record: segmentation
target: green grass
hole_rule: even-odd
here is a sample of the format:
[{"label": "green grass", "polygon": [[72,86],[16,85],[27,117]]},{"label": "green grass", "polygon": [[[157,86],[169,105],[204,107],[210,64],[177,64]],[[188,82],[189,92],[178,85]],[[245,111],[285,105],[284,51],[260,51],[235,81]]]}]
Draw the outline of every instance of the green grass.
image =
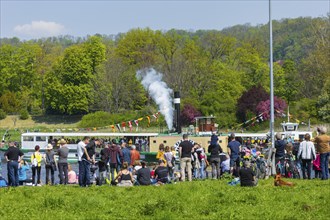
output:
[{"label": "green grass", "polygon": [[124,188],[107,186],[84,188],[65,186],[21,187],[6,189],[0,189],[0,213],[1,219],[131,219],[306,219],[330,219],[329,205],[330,201],[330,182],[317,180],[291,180],[297,184],[294,188],[278,187],[273,187],[273,179],[259,181],[259,186],[252,188],[244,188],[237,186],[228,186],[225,180],[218,181],[212,180],[188,182],[162,186],[157,186]]}]

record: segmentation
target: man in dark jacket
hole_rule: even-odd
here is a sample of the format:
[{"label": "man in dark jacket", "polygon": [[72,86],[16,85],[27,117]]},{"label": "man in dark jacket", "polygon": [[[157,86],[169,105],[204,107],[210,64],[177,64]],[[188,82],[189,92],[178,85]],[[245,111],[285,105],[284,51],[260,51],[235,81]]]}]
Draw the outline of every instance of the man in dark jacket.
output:
[{"label": "man in dark jacket", "polygon": [[121,150],[119,145],[117,145],[117,141],[114,139],[112,140],[112,144],[110,147],[110,164],[111,180],[114,180],[115,178],[114,171],[116,170],[117,174],[119,172],[120,168],[120,166],[123,162],[123,154]]},{"label": "man in dark jacket", "polygon": [[213,134],[211,137],[211,142],[208,148],[208,153],[210,153],[210,162],[212,166],[212,178],[215,179],[220,178],[221,173],[220,172],[220,153],[222,153],[222,150],[219,144],[218,143],[218,139],[217,135]]}]

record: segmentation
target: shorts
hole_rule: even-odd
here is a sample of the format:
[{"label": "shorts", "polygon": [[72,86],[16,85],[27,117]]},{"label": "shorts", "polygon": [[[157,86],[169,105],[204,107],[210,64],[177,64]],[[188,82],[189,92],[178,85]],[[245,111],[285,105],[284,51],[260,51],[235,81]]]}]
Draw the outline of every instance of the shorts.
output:
[{"label": "shorts", "polygon": [[237,158],[230,158],[230,167],[234,167],[235,163],[237,168],[238,167],[240,166],[240,162],[239,157],[235,157]]}]

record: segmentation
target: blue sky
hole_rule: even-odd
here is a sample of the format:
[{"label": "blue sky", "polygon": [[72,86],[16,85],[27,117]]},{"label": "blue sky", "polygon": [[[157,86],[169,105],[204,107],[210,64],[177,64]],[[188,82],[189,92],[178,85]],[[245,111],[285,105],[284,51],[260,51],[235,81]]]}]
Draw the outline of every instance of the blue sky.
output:
[{"label": "blue sky", "polygon": [[[67,34],[75,36],[81,36],[92,35],[96,33],[105,34],[116,34],[120,32],[126,32],[133,28],[139,28],[149,27],[155,30],[168,30],[173,28],[178,29],[190,30],[209,29],[221,29],[238,24],[244,24],[249,23],[253,25],[260,24],[266,24],[268,21],[268,0],[238,0],[189,1],[185,0],[177,1],[172,0],[156,1],[141,1],[137,0],[125,1],[112,1],[108,0],[98,1],[67,1],[61,0],[35,1],[23,0],[19,1],[9,0],[0,0],[1,23],[0,32],[0,38],[17,36],[22,39],[27,39],[61,35]],[[295,18],[303,16],[317,17],[326,16],[329,12],[330,4],[330,0],[272,0],[272,18],[278,20],[284,18]]]}]

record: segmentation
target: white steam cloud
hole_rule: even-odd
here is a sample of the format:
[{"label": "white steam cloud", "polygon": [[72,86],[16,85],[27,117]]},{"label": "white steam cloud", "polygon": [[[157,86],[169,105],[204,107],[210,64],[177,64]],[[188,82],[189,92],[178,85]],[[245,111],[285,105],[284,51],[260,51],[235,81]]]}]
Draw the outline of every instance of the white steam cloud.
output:
[{"label": "white steam cloud", "polygon": [[159,108],[159,111],[165,118],[166,123],[169,130],[171,130],[173,126],[173,105],[171,94],[173,93],[172,89],[168,88],[167,84],[161,80],[163,75],[154,70],[155,69],[149,68],[151,69],[148,69],[137,71],[136,75],[138,79],[142,79],[141,83],[142,83],[143,86],[148,92],[154,101],[155,101]]}]

